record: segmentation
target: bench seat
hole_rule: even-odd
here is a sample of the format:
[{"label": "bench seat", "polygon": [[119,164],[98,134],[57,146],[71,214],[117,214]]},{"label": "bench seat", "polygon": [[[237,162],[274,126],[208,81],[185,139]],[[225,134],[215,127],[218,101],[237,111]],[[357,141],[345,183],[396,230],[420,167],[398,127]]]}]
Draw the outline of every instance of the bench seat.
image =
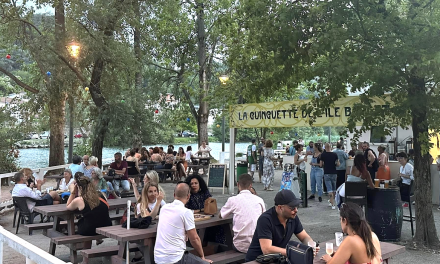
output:
[{"label": "bench seat", "polygon": [[94,240],[107,238],[103,235],[89,236],[75,235],[71,235],[69,236],[63,236],[51,238],[51,241],[57,245],[63,245],[70,244],[81,243]]},{"label": "bench seat", "polygon": [[204,257],[213,261],[213,263],[218,264],[225,264],[237,261],[244,260],[246,255],[246,254],[232,250],[228,250],[230,251],[227,251],[210,255]]},{"label": "bench seat", "polygon": [[[120,245],[116,245],[112,246],[100,247],[90,249],[86,249],[81,251],[80,252],[83,257],[83,261],[82,264],[87,264],[89,260],[89,259],[93,258],[109,256],[116,255],[118,254],[119,246]],[[139,250],[139,249],[136,244],[130,244],[129,247],[129,251],[131,252],[135,252]]]}]

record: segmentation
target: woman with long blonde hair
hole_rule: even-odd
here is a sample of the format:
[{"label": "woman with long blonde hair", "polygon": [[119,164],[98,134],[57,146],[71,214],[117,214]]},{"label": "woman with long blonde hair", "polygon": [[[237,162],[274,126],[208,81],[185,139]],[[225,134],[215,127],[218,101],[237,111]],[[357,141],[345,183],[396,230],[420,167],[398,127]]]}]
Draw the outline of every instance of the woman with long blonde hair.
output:
[{"label": "woman with long blonde hair", "polygon": [[159,213],[160,207],[166,204],[163,198],[164,198],[163,193],[159,191],[158,185],[150,182],[145,185],[142,191],[142,195],[139,198],[137,203],[135,217],[145,217],[150,216],[154,219]]},{"label": "woman with long blonde hair", "polygon": [[[159,176],[157,172],[153,170],[150,170],[149,172],[148,170],[143,179],[144,187],[149,183],[153,183],[157,185],[158,185],[158,192],[162,192],[164,196],[164,200],[163,198],[164,201],[166,197],[164,189],[159,185]],[[137,187],[137,184],[133,178],[130,178],[129,180],[132,184],[134,192],[135,197],[138,201],[140,198],[140,194]]]},{"label": "woman with long blonde hair", "polygon": [[109,215],[109,209],[108,204],[104,197],[101,193],[97,191],[95,186],[88,177],[83,175],[83,173],[77,172],[75,175],[75,187],[68,200],[66,205],[68,210],[72,211],[79,210],[83,217],[78,222],[78,234],[86,236],[92,236],[96,235],[96,228],[100,227],[111,226],[112,224]]}]

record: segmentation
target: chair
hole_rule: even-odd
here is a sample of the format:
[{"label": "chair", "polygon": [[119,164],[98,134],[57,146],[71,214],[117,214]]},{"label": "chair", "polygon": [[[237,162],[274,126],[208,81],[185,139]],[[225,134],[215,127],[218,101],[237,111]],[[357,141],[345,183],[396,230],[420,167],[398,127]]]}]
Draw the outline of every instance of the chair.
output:
[{"label": "chair", "polygon": [[367,214],[367,181],[353,182],[346,181],[345,184],[345,202],[352,202],[359,205],[359,206],[364,207],[365,215],[366,218]]},{"label": "chair", "polygon": [[403,221],[412,223],[411,224],[411,228],[412,236],[414,236],[414,232],[413,221],[415,221],[416,217],[414,215],[413,217],[412,208],[412,204],[415,200],[415,198],[414,194],[415,188],[414,182],[412,179],[410,186],[410,195],[408,196],[402,196],[401,199],[403,202],[407,202],[409,205],[408,210],[409,208],[409,215],[403,215]]},{"label": "chair", "polygon": [[[41,221],[42,223],[43,219],[39,213],[35,212],[30,212],[30,211],[27,204],[27,200],[30,200],[35,202],[37,200],[27,197],[13,197],[13,201],[15,208],[19,208],[19,215],[17,223],[16,232],[17,235],[20,223],[26,221],[27,224],[33,224],[33,223],[35,216],[40,215]],[[32,231],[29,231],[29,235],[32,235]]]}]

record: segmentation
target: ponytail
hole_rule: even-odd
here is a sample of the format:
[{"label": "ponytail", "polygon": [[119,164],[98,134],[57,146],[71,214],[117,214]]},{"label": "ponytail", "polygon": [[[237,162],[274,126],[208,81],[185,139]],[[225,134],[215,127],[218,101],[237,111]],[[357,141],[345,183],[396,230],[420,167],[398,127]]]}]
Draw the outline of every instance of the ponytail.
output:
[{"label": "ponytail", "polygon": [[359,230],[355,230],[356,234],[359,235],[364,242],[366,247],[367,255],[369,259],[373,259],[377,253],[377,251],[374,246],[372,237],[372,233],[371,229],[369,225],[365,219],[364,219],[360,221]]}]

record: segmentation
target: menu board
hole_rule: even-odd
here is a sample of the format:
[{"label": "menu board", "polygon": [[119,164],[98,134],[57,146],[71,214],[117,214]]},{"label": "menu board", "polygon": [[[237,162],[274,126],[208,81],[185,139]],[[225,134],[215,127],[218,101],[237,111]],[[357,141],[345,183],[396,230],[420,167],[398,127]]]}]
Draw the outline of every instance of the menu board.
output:
[{"label": "menu board", "polygon": [[226,164],[210,164],[209,168],[208,181],[208,188],[221,188],[223,189],[223,193],[224,195],[224,190],[226,178],[226,171],[227,167]]}]

